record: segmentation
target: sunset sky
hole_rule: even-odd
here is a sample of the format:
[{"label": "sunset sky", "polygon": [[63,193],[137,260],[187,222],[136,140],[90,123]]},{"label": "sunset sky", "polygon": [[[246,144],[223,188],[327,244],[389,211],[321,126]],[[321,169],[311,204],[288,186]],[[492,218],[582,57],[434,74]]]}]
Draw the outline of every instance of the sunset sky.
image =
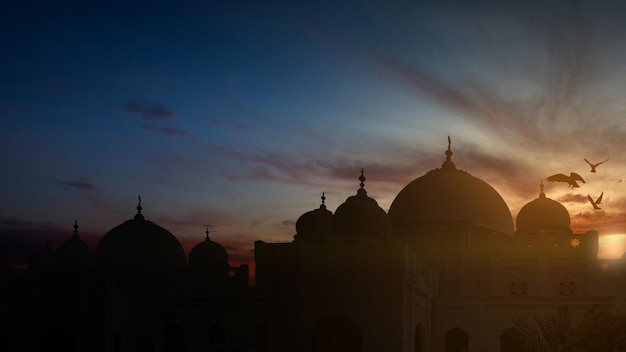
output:
[{"label": "sunset sky", "polygon": [[[540,181],[551,174],[577,172],[588,182],[573,190],[563,183],[545,183],[545,194],[568,208],[575,232],[597,229],[601,233],[602,257],[620,257],[626,235],[626,34],[625,7],[620,1],[395,1],[366,0],[360,1],[237,1],[75,2],[13,1],[0,4],[0,166],[0,265],[20,264],[49,237],[53,249],[72,236],[74,220],[78,220],[80,236],[94,248],[102,234],[133,216],[140,194],[145,217],[174,233],[187,250],[204,238],[205,226],[210,225],[213,239],[228,248],[232,265],[252,261],[253,241],[291,242],[299,215],[318,207],[323,190],[331,212],[357,191],[360,168],[364,168],[368,193],[387,211],[396,194],[412,180],[441,165],[450,134],[456,166],[489,183],[501,194],[515,217],[522,206],[538,196]],[[602,210],[594,211],[586,195],[596,198],[603,192]],[[584,158],[596,162],[610,158],[592,174]]]}]

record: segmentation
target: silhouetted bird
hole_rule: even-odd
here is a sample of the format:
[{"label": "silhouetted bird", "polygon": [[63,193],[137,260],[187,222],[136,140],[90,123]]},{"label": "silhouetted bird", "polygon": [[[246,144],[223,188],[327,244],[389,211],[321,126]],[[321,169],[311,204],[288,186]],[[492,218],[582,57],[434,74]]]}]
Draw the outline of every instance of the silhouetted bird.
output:
[{"label": "silhouetted bird", "polygon": [[583,159],[590,165],[591,169],[591,171],[589,172],[596,173],[596,167],[609,160],[608,158],[605,160],[601,162],[594,164],[593,164],[590,162],[585,158]]},{"label": "silhouetted bird", "polygon": [[569,176],[562,174],[556,174],[549,177],[545,179],[550,182],[566,182],[569,184],[570,188],[579,187],[578,183],[575,181],[580,181],[583,183],[585,183],[584,179],[578,174],[571,171],[570,176]]},{"label": "silhouetted bird", "polygon": [[600,196],[594,201],[592,197],[589,195],[588,194],[588,198],[592,205],[594,210],[598,210],[602,208],[599,207],[600,202],[601,203],[603,195],[603,191]]}]

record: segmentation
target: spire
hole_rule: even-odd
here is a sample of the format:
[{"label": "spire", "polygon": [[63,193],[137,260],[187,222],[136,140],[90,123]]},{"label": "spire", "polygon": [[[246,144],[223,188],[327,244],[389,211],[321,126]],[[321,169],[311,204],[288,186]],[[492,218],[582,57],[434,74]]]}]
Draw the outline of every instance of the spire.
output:
[{"label": "spire", "polygon": [[76,219],[73,227],[74,229],[74,235],[73,233],[72,239],[76,240],[80,239],[79,238],[77,231],[79,227],[77,224],[77,220]]},{"label": "spire", "polygon": [[137,213],[134,218],[134,220],[144,220],[144,218],[141,212],[142,210],[141,201],[141,197],[139,194],[138,199],[138,204],[136,208],[137,209]]},{"label": "spire", "polygon": [[206,232],[205,232],[206,234],[205,241],[210,241],[209,232],[209,227],[207,224],[206,228]]},{"label": "spire", "polygon": [[326,197],[325,196],[325,192],[323,192],[321,198],[321,202],[320,209],[324,209],[325,211],[326,207],[325,202]]},{"label": "spire", "polygon": [[542,180],[540,180],[540,193],[539,198],[546,198],[544,191],[544,186]]},{"label": "spire", "polygon": [[445,170],[456,170],[456,165],[452,162],[451,158],[453,154],[452,150],[451,149],[451,139],[449,135],[448,137],[448,147],[446,151],[445,150],[446,160],[442,165],[442,169]]},{"label": "spire", "polygon": [[364,171],[362,167],[361,172],[359,179],[360,183],[360,187],[358,191],[357,190],[357,195],[367,195],[367,193],[364,187],[364,182],[366,181],[366,177],[364,175]]}]

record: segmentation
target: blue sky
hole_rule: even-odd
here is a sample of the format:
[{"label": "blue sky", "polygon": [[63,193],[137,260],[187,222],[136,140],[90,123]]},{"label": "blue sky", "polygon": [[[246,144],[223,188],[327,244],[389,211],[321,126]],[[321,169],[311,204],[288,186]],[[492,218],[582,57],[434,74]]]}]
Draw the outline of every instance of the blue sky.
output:
[{"label": "blue sky", "polygon": [[[477,1],[394,1],[284,2],[278,1],[190,2],[80,2],[57,4],[36,1],[12,2],[1,6],[0,107],[0,233],[7,261],[15,262],[50,236],[53,248],[71,236],[74,218],[78,220],[82,237],[94,246],[105,232],[134,215],[138,195],[142,196],[145,217],[172,231],[188,248],[204,238],[205,225],[211,225],[213,239],[226,245],[234,262],[249,262],[254,240],[291,241],[298,216],[317,207],[323,190],[332,211],[357,190],[360,169],[365,168],[367,192],[386,210],[404,185],[441,164],[450,134],[457,166],[490,183],[503,197],[514,215],[539,193],[539,181],[554,173],[580,172],[589,182],[574,191],[561,184],[546,184],[546,196],[560,201],[569,209],[575,230],[598,229],[617,257],[619,234],[626,234],[625,161],[620,153],[626,142],[624,90],[626,49],[623,7],[619,2],[563,1]],[[604,191],[604,209],[593,212],[586,195],[598,196]],[[584,160],[610,160],[591,175]]]}]

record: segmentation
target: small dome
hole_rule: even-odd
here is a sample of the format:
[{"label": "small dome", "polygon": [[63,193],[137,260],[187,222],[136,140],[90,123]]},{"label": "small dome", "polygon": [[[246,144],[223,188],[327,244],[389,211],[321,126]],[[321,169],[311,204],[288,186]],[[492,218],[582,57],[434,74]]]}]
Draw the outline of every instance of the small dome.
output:
[{"label": "small dome", "polygon": [[409,183],[395,198],[389,210],[389,215],[395,234],[407,234],[422,229],[429,229],[457,222],[466,222],[487,232],[508,235],[513,235],[513,223],[510,211],[506,203],[496,190],[482,180],[456,168],[451,159],[452,153],[449,143],[446,153],[447,157],[441,168],[433,170]]},{"label": "small dome", "polygon": [[335,233],[340,236],[373,237],[388,236],[391,232],[391,225],[387,213],[381,208],[380,208],[375,200],[367,195],[364,185],[365,178],[363,174],[363,170],[361,170],[360,182],[360,188],[355,196],[351,196],[335,210],[334,219]]},{"label": "small dome", "polygon": [[517,231],[515,232],[519,234],[526,233],[566,233],[571,234],[570,223],[570,216],[568,211],[563,205],[556,201],[546,197],[543,191],[543,184],[541,184],[541,191],[538,198],[524,205],[519,212],[516,221]]},{"label": "small dome", "polygon": [[74,229],[74,233],[71,239],[66,240],[56,251],[55,260],[58,270],[65,272],[87,272],[95,270],[96,266],[96,262],[94,254],[84,241],[80,239],[77,232],[78,228],[77,222],[75,220]]},{"label": "small dome", "polygon": [[38,250],[29,258],[28,262],[28,266],[27,270],[30,272],[37,272],[41,273],[46,272],[51,272],[55,270],[55,253],[50,248],[48,239],[46,239],[46,243],[45,247]]},{"label": "small dome", "polygon": [[225,248],[218,243],[213,241],[209,237],[209,232],[207,228],[205,241],[202,242],[193,247],[189,254],[189,265],[191,269],[206,273],[212,276],[224,277],[228,275],[229,266],[228,261],[228,254]]},{"label": "small dome", "polygon": [[141,203],[137,208],[138,212],[132,220],[128,220],[109,231],[100,241],[96,249],[96,256],[101,267],[107,272],[120,273],[151,274],[169,273],[184,268],[186,264],[186,256],[180,243],[172,233],[150,221],[145,220],[141,212]]},{"label": "small dome", "polygon": [[333,218],[333,213],[326,208],[325,204],[325,195],[323,193],[321,198],[322,202],[319,208],[305,213],[299,217],[296,223],[296,230],[297,234],[293,237],[298,240],[323,239],[332,233],[334,229]]}]

